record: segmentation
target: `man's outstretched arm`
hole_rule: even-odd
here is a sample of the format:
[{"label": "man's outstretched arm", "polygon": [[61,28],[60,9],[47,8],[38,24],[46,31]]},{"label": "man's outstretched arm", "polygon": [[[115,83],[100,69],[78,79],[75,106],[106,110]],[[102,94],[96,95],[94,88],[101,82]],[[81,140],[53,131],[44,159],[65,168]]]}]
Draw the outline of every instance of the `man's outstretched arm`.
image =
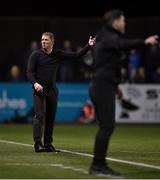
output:
[{"label": "man's outstretched arm", "polygon": [[91,36],[90,37],[87,44],[78,52],[68,52],[61,50],[59,52],[60,57],[63,58],[78,58],[82,56],[87,53],[88,50],[93,46],[94,46],[94,45],[96,42],[96,38]]}]

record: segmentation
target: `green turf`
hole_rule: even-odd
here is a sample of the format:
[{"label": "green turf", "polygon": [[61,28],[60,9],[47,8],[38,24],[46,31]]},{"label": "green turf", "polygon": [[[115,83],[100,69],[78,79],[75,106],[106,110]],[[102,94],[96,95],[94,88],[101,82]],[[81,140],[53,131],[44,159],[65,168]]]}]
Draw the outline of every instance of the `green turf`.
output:
[{"label": "green turf", "polygon": [[[63,167],[53,166],[55,164],[61,164],[66,167],[70,166],[73,168],[81,168],[88,171],[92,158],[90,157],[83,156],[62,152],[58,154],[52,153],[35,153],[32,147],[5,143],[0,142],[0,178],[5,178],[9,179],[11,178],[30,179],[28,178],[49,179],[60,178],[73,179],[82,178],[87,179],[100,178],[98,177],[70,169],[64,169]],[[125,160],[160,166],[160,126],[125,125],[117,125],[111,140],[109,148],[109,157],[117,159]],[[57,148],[78,152],[92,154],[94,139],[97,129],[97,125],[68,125],[56,124],[54,132],[54,143]],[[7,140],[29,144],[33,145],[32,132],[32,125],[21,125],[7,124],[9,125],[0,124],[0,140]],[[135,165],[131,165],[118,162],[108,161],[110,166],[121,172],[124,178],[136,179],[153,178],[160,179],[160,170],[146,167],[140,167]]]}]

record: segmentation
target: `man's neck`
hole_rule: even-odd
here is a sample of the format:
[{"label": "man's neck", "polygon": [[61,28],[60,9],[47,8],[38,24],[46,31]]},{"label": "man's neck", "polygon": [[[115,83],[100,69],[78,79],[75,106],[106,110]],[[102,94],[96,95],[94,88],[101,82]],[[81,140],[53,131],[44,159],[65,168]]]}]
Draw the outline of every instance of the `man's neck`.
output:
[{"label": "man's neck", "polygon": [[54,47],[52,47],[48,49],[44,48],[44,51],[48,54],[50,54],[52,52],[53,48]]}]

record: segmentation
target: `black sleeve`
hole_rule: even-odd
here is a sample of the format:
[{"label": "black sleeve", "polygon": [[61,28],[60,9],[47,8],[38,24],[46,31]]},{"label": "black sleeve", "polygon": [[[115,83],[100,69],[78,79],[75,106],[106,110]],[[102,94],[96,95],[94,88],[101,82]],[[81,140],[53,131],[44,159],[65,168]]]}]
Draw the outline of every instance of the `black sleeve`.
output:
[{"label": "black sleeve", "polygon": [[37,56],[35,52],[33,52],[30,56],[28,61],[27,68],[27,76],[30,82],[33,84],[36,82],[35,73],[36,70]]},{"label": "black sleeve", "polygon": [[105,46],[108,49],[112,48],[110,49],[121,50],[129,50],[137,48],[140,48],[145,46],[145,41],[142,39],[125,39],[118,37],[117,37],[112,36],[110,37],[104,41],[105,43],[104,47]]},{"label": "black sleeve", "polygon": [[58,54],[60,58],[67,58],[65,59],[70,58],[68,59],[74,58],[78,58],[82,56],[86,53],[87,53],[87,51],[92,47],[88,44],[82,48],[79,52],[68,52],[61,50],[58,51]]},{"label": "black sleeve", "polygon": [[136,48],[140,48],[144,46],[145,44],[144,40],[142,39],[120,39],[117,44],[119,46],[117,48],[121,49],[128,50]]}]

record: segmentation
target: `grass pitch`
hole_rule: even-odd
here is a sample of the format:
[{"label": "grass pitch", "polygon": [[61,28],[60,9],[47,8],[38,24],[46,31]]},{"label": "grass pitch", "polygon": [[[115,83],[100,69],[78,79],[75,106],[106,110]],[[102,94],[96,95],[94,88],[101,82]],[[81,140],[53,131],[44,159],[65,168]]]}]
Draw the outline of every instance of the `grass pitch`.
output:
[{"label": "grass pitch", "polygon": [[[54,143],[56,147],[63,150],[68,150],[57,154],[55,153],[35,153],[33,149],[32,126],[30,125],[6,124],[0,124],[0,178],[3,179],[43,179],[77,179],[79,178],[88,179],[105,178],[103,177],[99,177],[88,174],[88,169],[91,163],[92,157],[89,156],[92,154],[95,136],[97,131],[97,125],[70,125],[56,124],[54,131]],[[115,169],[121,172],[123,177],[127,179],[160,179],[160,125],[117,125],[110,142],[108,157],[114,160],[120,160],[119,162],[108,160],[109,165]],[[81,154],[76,154],[76,152],[83,153]],[[126,160],[123,163],[121,160]],[[134,163],[129,164],[130,161]]]}]

